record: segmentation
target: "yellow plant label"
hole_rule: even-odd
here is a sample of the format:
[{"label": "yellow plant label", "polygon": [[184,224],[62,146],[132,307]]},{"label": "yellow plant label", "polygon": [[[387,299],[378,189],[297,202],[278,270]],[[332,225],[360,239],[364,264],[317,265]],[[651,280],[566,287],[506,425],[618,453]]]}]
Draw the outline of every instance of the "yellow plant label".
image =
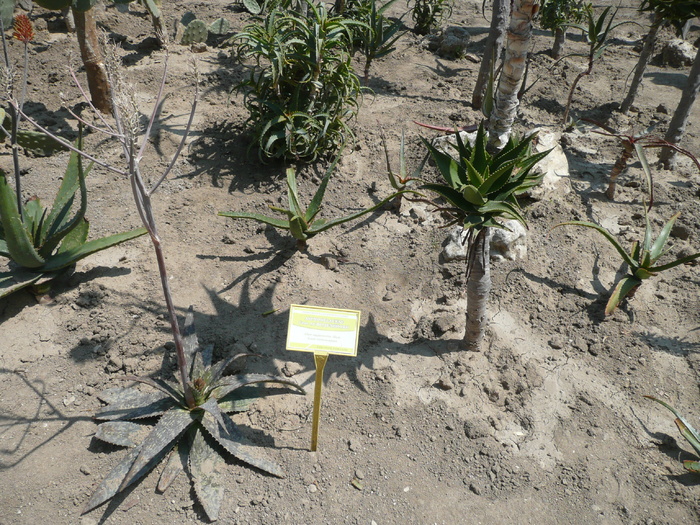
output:
[{"label": "yellow plant label", "polygon": [[293,351],[301,351],[349,356],[356,356],[358,347],[360,320],[361,311],[298,305],[292,304],[290,310],[286,348]]}]

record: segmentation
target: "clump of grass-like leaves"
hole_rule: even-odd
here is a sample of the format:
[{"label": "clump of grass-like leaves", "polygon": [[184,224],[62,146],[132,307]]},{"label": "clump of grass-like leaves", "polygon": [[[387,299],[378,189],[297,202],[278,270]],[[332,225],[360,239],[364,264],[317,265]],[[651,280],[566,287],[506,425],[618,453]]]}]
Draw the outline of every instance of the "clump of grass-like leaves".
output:
[{"label": "clump of grass-like leaves", "polygon": [[248,123],[261,158],[285,158],[297,160],[313,160],[323,153],[336,153],[347,140],[355,137],[347,122],[355,116],[359,106],[361,91],[359,78],[352,68],[351,55],[353,28],[359,23],[339,16],[330,16],[324,4],[316,4],[308,0],[302,0],[309,7],[307,16],[290,11],[274,8],[265,17],[250,24],[233,39],[237,57],[252,59],[255,63],[248,78],[234,88],[244,93],[244,104],[249,113]]}]

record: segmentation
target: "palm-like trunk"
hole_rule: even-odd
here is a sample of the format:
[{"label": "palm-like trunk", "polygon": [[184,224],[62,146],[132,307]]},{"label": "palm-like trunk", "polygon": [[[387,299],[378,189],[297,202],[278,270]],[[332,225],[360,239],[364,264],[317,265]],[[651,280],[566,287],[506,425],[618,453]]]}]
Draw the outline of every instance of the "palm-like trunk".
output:
[{"label": "palm-like trunk", "polygon": [[539,0],[513,0],[510,22],[506,42],[506,49],[503,67],[496,92],[494,107],[489,119],[489,141],[492,146],[498,149],[502,148],[507,142],[515,119],[519,102],[518,95],[526,65],[528,51],[530,47],[532,31],[532,20],[539,10]]},{"label": "palm-like trunk", "polygon": [[[700,50],[699,48],[688,76],[687,83],[682,93],[680,101],[669,124],[669,128],[664,138],[668,142],[674,144],[678,144],[682,139],[692,107],[700,91]],[[673,166],[676,151],[671,148],[663,147],[659,159],[668,169]]]},{"label": "palm-like trunk", "polygon": [[485,91],[491,71],[495,68],[495,64],[499,57],[502,51],[507,22],[510,10],[510,0],[494,0],[492,8],[492,18],[489,33],[485,44],[485,48],[476,83],[474,88],[472,100],[472,107],[477,110],[481,109]]},{"label": "palm-like trunk", "polygon": [[487,314],[486,309],[488,296],[491,288],[490,265],[489,255],[490,247],[490,241],[492,233],[489,228],[485,228],[476,233],[469,248],[468,264],[466,330],[463,342],[464,348],[471,351],[479,351],[485,328]]},{"label": "palm-like trunk", "polygon": [[551,54],[552,59],[559,59],[561,56],[566,38],[566,32],[563,28],[557,27],[554,32],[554,39]]},{"label": "palm-like trunk", "polygon": [[654,19],[647,35],[638,61],[630,88],[627,95],[622,104],[620,109],[622,113],[627,114],[635,98],[640,85],[641,85],[642,78],[651,57],[656,41],[658,31],[664,20],[660,15],[655,14]]},{"label": "palm-like trunk", "polygon": [[72,8],[81,55],[86,72],[89,89],[93,105],[102,112],[109,114],[112,110],[110,88],[104,62],[98,41],[96,24],[92,8],[82,12]]}]

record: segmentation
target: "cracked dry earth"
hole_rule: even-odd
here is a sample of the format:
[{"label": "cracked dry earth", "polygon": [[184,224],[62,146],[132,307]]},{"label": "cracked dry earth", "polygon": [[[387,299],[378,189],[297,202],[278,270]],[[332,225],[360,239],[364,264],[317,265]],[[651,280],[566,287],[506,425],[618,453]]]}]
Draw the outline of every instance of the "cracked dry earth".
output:
[{"label": "cracked dry earth", "polygon": [[[309,453],[312,395],[281,394],[262,399],[235,420],[247,435],[285,469],[286,479],[276,479],[231,461],[224,473],[226,495],[219,517],[220,523],[269,524],[689,524],[699,522],[699,478],[685,472],[680,460],[690,458],[692,449],[679,435],[667,410],[641,397],[646,394],[665,398],[696,423],[700,414],[700,320],[698,266],[685,265],[645,282],[633,299],[608,318],[602,310],[621,267],[616,252],[592,230],[551,227],[564,220],[598,220],[628,244],[643,234],[645,190],[638,162],[623,173],[614,202],[604,197],[608,174],[621,150],[615,140],[585,131],[566,132],[558,139],[570,171],[556,186],[523,203],[529,226],[525,258],[494,261],[488,330],[482,352],[466,353],[455,349],[464,329],[465,262],[445,260],[443,219],[419,203],[406,202],[313,238],[306,253],[297,252],[291,239],[262,225],[217,217],[218,210],[264,211],[269,204],[285,203],[284,165],[259,163],[247,150],[243,98],[228,91],[247,71],[225,48],[210,46],[196,54],[202,76],[201,104],[186,152],[155,200],[178,312],[194,304],[199,338],[221,356],[242,350],[260,355],[247,361],[248,370],[287,375],[313,391],[313,356],[284,351],[289,304],[295,303],[362,310],[358,358],[331,357],[326,367],[319,451]],[[159,469],[109,503],[81,517],[81,509],[100,480],[127,452],[93,440],[99,391],[124,384],[124,375],[171,375],[175,359],[149,240],[142,238],[83,260],[49,304],[39,304],[26,292],[0,301],[0,524],[188,524],[207,520],[184,475],[163,495],[155,491]],[[396,165],[401,130],[405,128],[409,165],[416,166],[425,152],[418,137],[435,135],[412,124],[413,120],[444,126],[477,123],[480,114],[468,106],[488,25],[476,0],[463,0],[444,25],[466,27],[470,38],[463,58],[443,57],[410,31],[399,40],[396,51],[375,64],[355,127],[357,140],[353,151],[346,151],[328,189],[323,215],[330,218],[368,206],[390,191],[380,137],[383,129]],[[642,23],[616,28],[611,46],[574,95],[572,112],[636,134],[655,122],[663,135],[677,102],[689,68],[652,63],[631,114],[616,113],[648,23],[627,0],[617,16]],[[63,69],[78,45],[54,14],[35,8],[36,38],[30,53],[28,112],[69,138],[78,126],[65,109],[82,102]],[[135,7],[131,15],[98,5],[98,21],[120,45],[124,63],[144,112],[155,98],[164,58],[144,13]],[[552,37],[536,30],[530,77],[539,79],[522,101],[517,128],[558,128],[569,86],[585,63],[577,56],[555,63],[547,53]],[[669,242],[671,256],[700,250],[700,174],[688,160],[671,172],[654,167],[655,204],[650,217],[656,229],[676,211],[683,212]],[[169,162],[187,117],[193,91],[189,48],[175,45],[171,53],[168,94],[147,164],[154,171]],[[88,214],[94,237],[140,225],[125,181],[97,167],[90,176]],[[166,1],[168,28],[188,10],[208,21],[224,15],[238,32],[251,16],[229,1]],[[47,199],[56,188],[68,157],[64,154],[23,160],[25,188]],[[299,190],[308,200],[327,164],[299,167]],[[700,153],[700,108],[696,104],[682,147]],[[90,134],[87,149],[117,160],[117,144]],[[566,43],[570,52],[583,52],[584,42],[573,32]],[[9,172],[12,160],[7,149],[0,156],[0,166]],[[689,43],[700,37],[697,19],[689,31]],[[21,49],[15,41],[10,51],[19,58]]]}]

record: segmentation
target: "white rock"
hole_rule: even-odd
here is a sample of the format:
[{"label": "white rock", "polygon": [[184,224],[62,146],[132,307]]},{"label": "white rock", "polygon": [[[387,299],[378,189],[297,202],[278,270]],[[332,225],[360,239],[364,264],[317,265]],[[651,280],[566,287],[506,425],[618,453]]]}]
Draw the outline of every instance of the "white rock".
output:
[{"label": "white rock", "polygon": [[[504,221],[504,224],[510,231],[496,228],[490,228],[491,241],[490,242],[490,258],[496,261],[505,259],[512,260],[516,260],[525,258],[527,254],[527,247],[526,243],[527,231],[518,221],[512,220]],[[467,255],[466,232],[460,227],[455,227],[450,232],[444,247],[442,255],[446,261],[465,260]]]},{"label": "white rock", "polygon": [[531,189],[528,193],[531,198],[537,199],[541,199],[554,193],[561,195],[568,193],[570,190],[570,186],[565,179],[569,177],[569,167],[567,158],[560,143],[561,137],[561,132],[551,130],[543,128],[535,130],[538,134],[537,141],[533,148],[534,152],[540,152],[552,149],[548,155],[535,165],[533,171],[545,174],[541,184]]}]

